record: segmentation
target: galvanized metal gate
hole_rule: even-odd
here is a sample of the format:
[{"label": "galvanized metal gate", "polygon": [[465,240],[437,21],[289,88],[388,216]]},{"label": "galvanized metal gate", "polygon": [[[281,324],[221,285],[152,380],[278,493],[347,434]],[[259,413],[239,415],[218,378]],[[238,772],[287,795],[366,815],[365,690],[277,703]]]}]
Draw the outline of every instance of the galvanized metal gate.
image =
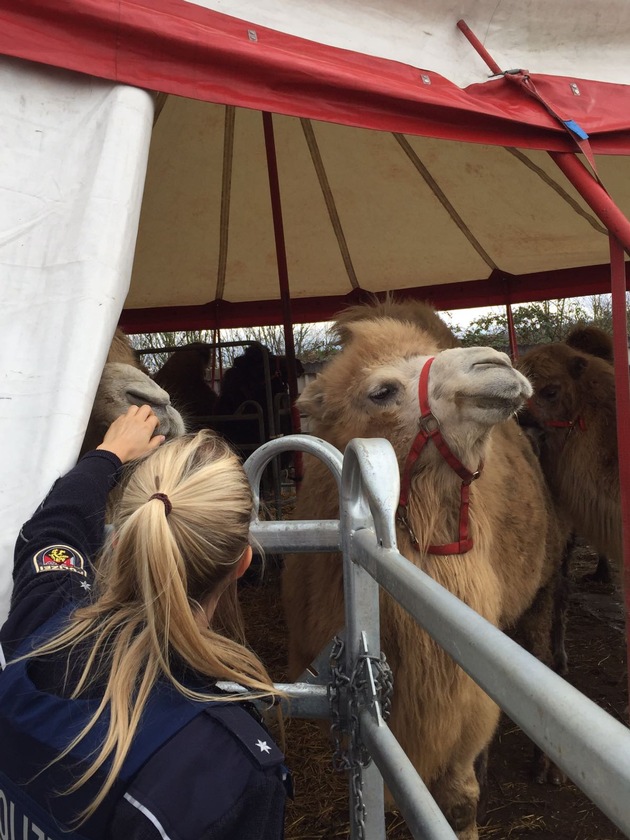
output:
[{"label": "galvanized metal gate", "polygon": [[402,556],[396,545],[395,516],[399,494],[399,470],[390,442],[379,439],[353,439],[343,456],[329,443],[303,434],[270,441],[251,455],[245,466],[258,503],[261,474],[271,459],[283,451],[300,450],[320,458],[336,477],[340,499],[340,519],[320,521],[262,522],[256,517],[251,532],[267,552],[343,552],[346,624],[342,646],[332,644],[320,654],[312,670],[317,677],[307,672],[299,683],[281,685],[290,697],[290,713],[296,717],[331,718],[331,695],[334,721],[350,738],[350,754],[346,761],[349,771],[351,840],[383,840],[385,836],[383,779],[388,786],[415,839],[444,840],[455,835],[387,725],[382,708],[388,693],[386,670],[381,666],[379,631],[379,585],[389,592],[411,615],[623,832],[630,837],[630,731]]}]

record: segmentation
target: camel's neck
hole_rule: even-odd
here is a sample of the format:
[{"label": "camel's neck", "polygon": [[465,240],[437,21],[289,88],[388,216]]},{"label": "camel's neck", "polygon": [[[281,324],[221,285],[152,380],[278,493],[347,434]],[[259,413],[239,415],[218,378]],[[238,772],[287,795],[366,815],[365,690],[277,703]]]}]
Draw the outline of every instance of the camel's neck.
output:
[{"label": "camel's neck", "polygon": [[[467,553],[473,546],[469,524],[469,512],[471,485],[480,476],[482,464],[479,460],[475,469],[468,468],[445,439],[436,424],[421,429],[414,441],[402,468],[400,502],[398,512],[398,521],[408,532],[413,544],[420,550],[439,555]],[[426,493],[431,493],[434,499],[432,504],[419,506],[414,503],[417,498],[427,502]]]},{"label": "camel's neck", "polygon": [[471,424],[469,428],[463,424],[453,432],[445,428],[442,433],[445,443],[456,458],[471,472],[475,472],[483,460],[489,437],[490,431],[486,426],[482,428]]}]

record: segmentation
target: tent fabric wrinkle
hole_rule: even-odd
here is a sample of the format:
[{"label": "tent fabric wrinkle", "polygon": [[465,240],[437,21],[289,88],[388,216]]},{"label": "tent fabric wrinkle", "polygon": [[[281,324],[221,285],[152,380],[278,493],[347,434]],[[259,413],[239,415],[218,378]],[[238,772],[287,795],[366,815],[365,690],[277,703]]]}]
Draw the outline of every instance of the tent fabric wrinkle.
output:
[{"label": "tent fabric wrinkle", "polygon": [[478,239],[476,239],[471,230],[444,193],[404,136],[396,134],[394,137],[414,166],[448,213],[451,218],[483,260],[491,269],[496,271],[497,267],[491,257],[484,249]]},{"label": "tent fabric wrinkle", "polygon": [[359,288],[359,284],[336,205],[333,192],[330,186],[321,154],[313,128],[312,124],[309,120],[301,119],[301,123],[323,196],[325,200],[329,218],[334,231],[347,274],[350,286],[354,289]]}]

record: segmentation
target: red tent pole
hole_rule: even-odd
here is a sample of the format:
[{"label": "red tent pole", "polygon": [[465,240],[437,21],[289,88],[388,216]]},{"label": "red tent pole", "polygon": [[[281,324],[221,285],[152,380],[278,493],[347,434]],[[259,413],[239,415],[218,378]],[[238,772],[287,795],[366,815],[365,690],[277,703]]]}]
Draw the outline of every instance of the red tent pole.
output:
[{"label": "red tent pole", "polygon": [[468,26],[464,20],[461,19],[457,22],[457,26],[488,66],[494,75],[502,75],[502,71],[499,66],[494,60],[490,54],[485,48],[481,42]]},{"label": "red tent pole", "polygon": [[[624,250],[630,251],[630,222],[619,209],[605,189],[574,153],[562,152],[549,152],[552,159],[609,230],[611,271],[614,359],[616,394],[616,411],[622,531],[623,576],[626,625],[626,645],[627,657],[630,650],[630,381],[628,371],[628,350],[625,265]],[[485,48],[464,21],[460,20],[457,25],[494,74],[500,74],[501,70]],[[630,669],[628,675],[628,689],[630,697]],[[508,325],[510,321],[510,312],[508,307]]]},{"label": "red tent pole", "polygon": [[[630,223],[619,209],[603,187],[599,182],[572,152],[549,152],[551,157],[565,175],[604,223],[608,229],[621,243],[625,249],[630,250]],[[457,26],[495,75],[503,74],[501,69],[480,41],[470,29],[464,20],[459,20]]]},{"label": "red tent pole", "polygon": [[630,222],[620,210],[604,188],[576,156],[570,152],[549,152],[550,156],[561,170],[606,226],[611,234],[615,236],[626,250],[630,250]]},{"label": "red tent pole", "polygon": [[[293,430],[297,433],[301,431],[299,411],[295,403],[298,397],[297,378],[295,359],[295,348],[285,241],[273,123],[272,113],[262,112],[263,123],[275,240],[280,291],[283,316],[283,325],[288,371],[288,381],[291,406]],[[302,457],[300,452],[294,452],[294,464],[296,485],[302,480]]]},{"label": "red tent pole", "polygon": [[620,491],[623,539],[626,621],[628,651],[630,651],[630,384],[628,376],[628,354],[626,308],[626,292],[624,250],[630,250],[630,223],[603,187],[577,157],[570,153],[549,153],[554,161],[608,228],[610,235],[612,305],[613,311],[613,334],[616,392],[617,431],[618,443]]},{"label": "red tent pole", "polygon": [[[610,245],[614,359],[616,394],[616,410],[623,558],[623,576],[626,626],[626,652],[630,655],[630,383],[628,373],[628,346],[626,304],[626,287],[624,250],[630,249],[630,223],[603,187],[577,157],[570,153],[550,153],[551,157],[580,194],[608,228]],[[628,688],[630,693],[630,670]]]},{"label": "red tent pole", "polygon": [[219,380],[221,384],[223,376],[223,366],[222,355],[220,347],[221,337],[221,333],[220,328],[215,327],[213,331],[213,350],[211,370],[211,385],[214,390],[215,386],[217,368],[218,366]]},{"label": "red tent pole", "polygon": [[[624,250],[618,239],[611,234],[610,241],[613,332],[616,399],[617,434],[619,457],[619,471],[623,556],[624,560],[623,577],[626,620],[626,631],[627,651],[630,651],[630,380],[628,374],[628,342]],[[630,697],[630,669],[628,675],[628,688]]]}]

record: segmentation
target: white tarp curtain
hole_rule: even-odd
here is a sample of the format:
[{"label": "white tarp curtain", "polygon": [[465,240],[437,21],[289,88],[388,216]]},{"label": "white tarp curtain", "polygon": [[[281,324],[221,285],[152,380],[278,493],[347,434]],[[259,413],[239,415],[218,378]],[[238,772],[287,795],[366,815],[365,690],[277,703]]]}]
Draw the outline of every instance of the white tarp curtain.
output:
[{"label": "white tarp curtain", "polygon": [[0,394],[0,622],[6,615],[11,584],[12,551],[20,524],[29,517],[55,480],[76,460],[109,344],[128,290],[154,110],[152,97],[144,91],[17,60],[0,58],[0,119],[2,142],[0,149],[0,274],[2,278]]}]

